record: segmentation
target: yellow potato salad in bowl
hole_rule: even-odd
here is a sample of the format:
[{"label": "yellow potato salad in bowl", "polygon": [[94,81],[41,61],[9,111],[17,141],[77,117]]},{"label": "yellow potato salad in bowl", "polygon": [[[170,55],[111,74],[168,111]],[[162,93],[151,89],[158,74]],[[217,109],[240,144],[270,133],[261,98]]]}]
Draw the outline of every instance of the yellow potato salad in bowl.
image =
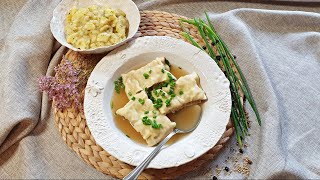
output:
[{"label": "yellow potato salad in bowl", "polygon": [[138,31],[140,20],[140,13],[135,3],[131,0],[62,0],[54,10],[50,25],[51,31],[55,39],[62,45],[74,51],[86,54],[95,54],[106,53],[124,44],[134,37]]},{"label": "yellow potato salad in bowl", "polygon": [[68,43],[79,49],[91,49],[104,46],[109,46],[117,43],[123,40],[127,37],[129,25],[126,15],[122,10],[118,9],[113,9],[107,6],[101,6],[91,5],[93,6],[79,8],[73,7],[67,15],[65,29],[66,39]]}]

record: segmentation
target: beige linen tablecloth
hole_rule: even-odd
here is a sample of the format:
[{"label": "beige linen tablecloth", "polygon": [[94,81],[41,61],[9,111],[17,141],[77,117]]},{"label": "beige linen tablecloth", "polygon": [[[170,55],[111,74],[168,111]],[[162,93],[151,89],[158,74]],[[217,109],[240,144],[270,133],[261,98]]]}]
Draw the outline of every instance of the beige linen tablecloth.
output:
[{"label": "beige linen tablecloth", "polygon": [[[138,0],[137,4],[141,10],[161,10],[192,17],[204,17],[203,11],[208,11],[217,30],[230,47],[233,53],[237,55],[239,63],[248,81],[264,123],[261,128],[257,127],[254,116],[250,110],[250,118],[252,122],[251,135],[248,139],[250,146],[246,152],[253,161],[250,178],[301,178],[320,179],[320,138],[318,137],[320,129],[320,13],[319,4],[285,3],[277,1],[260,3],[256,2],[205,1],[151,0]],[[49,28],[49,23],[54,7],[58,4],[58,0],[47,1],[25,0],[1,0],[0,5],[0,46],[1,50],[0,63],[0,178],[39,178],[43,179],[58,178],[78,179],[89,178],[95,179],[110,178],[89,166],[65,145],[56,128],[51,114],[50,103],[37,89],[37,78],[42,75],[52,73],[54,66],[58,63],[62,50],[55,43]],[[222,162],[229,152],[225,150],[215,161],[206,165],[204,170],[187,174],[184,178],[210,178],[216,163]],[[233,174],[227,178],[240,178]],[[51,53],[57,52],[55,56]]]}]

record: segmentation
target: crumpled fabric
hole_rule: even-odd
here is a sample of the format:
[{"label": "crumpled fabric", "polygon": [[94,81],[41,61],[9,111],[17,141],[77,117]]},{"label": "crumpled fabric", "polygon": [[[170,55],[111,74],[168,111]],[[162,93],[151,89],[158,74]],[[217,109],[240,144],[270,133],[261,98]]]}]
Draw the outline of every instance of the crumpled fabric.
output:
[{"label": "crumpled fabric", "polygon": [[[161,10],[190,17],[204,17],[203,11],[207,11],[216,29],[234,54],[248,82],[255,100],[263,122],[261,128],[257,125],[255,116],[251,109],[247,106],[251,122],[250,136],[245,139],[249,145],[245,152],[253,162],[249,178],[262,179],[270,178],[281,179],[320,179],[320,145],[318,116],[320,117],[320,16],[320,7],[310,6],[305,6],[301,3],[293,5],[274,2],[262,4],[258,3],[211,1],[148,0],[135,1],[141,10]],[[53,117],[51,113],[51,102],[38,91],[37,79],[44,74],[52,75],[54,66],[58,64],[66,48],[60,47],[51,34],[49,25],[53,9],[59,2],[58,0],[44,1],[5,0],[0,2],[1,16],[0,53],[0,98],[0,178],[5,179],[31,178],[38,179],[108,179],[112,177],[103,174],[85,163],[64,143],[55,126]],[[214,168],[218,165],[223,164],[225,159],[230,153],[226,147],[213,161],[208,163],[200,170],[191,172],[180,178],[211,178],[215,173]],[[221,174],[218,178],[244,178],[235,172],[230,175]],[[236,140],[232,139],[227,145],[235,147]]]}]

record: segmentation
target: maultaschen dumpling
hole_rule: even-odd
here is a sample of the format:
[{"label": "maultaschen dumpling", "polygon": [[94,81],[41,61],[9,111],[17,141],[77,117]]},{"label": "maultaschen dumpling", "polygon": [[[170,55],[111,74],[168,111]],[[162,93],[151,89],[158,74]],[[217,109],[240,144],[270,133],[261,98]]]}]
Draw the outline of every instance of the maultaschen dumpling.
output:
[{"label": "maultaschen dumpling", "polygon": [[141,134],[143,138],[147,142],[148,146],[154,146],[167,136],[175,128],[176,124],[175,122],[171,122],[169,118],[165,115],[161,114],[157,109],[155,109],[152,102],[148,97],[145,91],[141,91],[141,92],[131,97],[131,99],[124,107],[117,110],[116,113],[121,116],[128,120],[135,130]]},{"label": "maultaschen dumpling", "polygon": [[204,91],[198,86],[197,81],[199,81],[199,79],[198,75],[194,72],[193,73],[185,76],[180,77],[174,84],[174,88],[172,88],[173,84],[168,83],[170,84],[166,87],[163,87],[160,89],[153,91],[152,94],[154,98],[161,99],[164,103],[159,109],[159,111],[163,114],[165,114],[177,111],[187,106],[200,103],[202,101],[208,100],[207,99],[207,98]]},{"label": "maultaschen dumpling", "polygon": [[145,88],[149,88],[158,83],[160,83],[168,80],[169,78],[167,74],[172,74],[169,72],[170,68],[169,66],[165,64],[165,58],[163,57],[159,57],[157,58],[146,65],[136,70],[133,70],[126,74],[122,74],[123,82],[123,83],[125,87],[125,91],[129,99],[130,95],[134,95],[139,92],[145,89]]}]

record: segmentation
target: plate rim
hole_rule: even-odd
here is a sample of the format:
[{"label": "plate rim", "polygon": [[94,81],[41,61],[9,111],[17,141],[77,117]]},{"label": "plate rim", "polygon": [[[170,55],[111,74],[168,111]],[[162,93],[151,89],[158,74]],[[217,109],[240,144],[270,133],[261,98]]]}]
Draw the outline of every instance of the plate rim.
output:
[{"label": "plate rim", "polygon": [[[219,126],[221,132],[216,135],[210,131],[211,135],[215,135],[215,142],[204,148],[201,153],[195,154],[191,157],[181,162],[173,162],[164,161],[158,162],[152,161],[147,168],[153,168],[158,169],[174,167],[187,163],[201,156],[214,147],[224,133],[229,120],[231,109],[231,98],[229,86],[229,82],[215,62],[204,52],[192,45],[181,40],[169,37],[149,36],[144,36],[136,39],[112,51],[99,62],[94,69],[89,77],[87,85],[85,89],[84,107],[84,111],[88,126],[96,142],[110,154],[120,160],[131,165],[137,165],[152,151],[153,147],[146,147],[145,151],[140,151],[136,149],[129,148],[128,151],[136,150],[133,154],[138,157],[128,157],[131,155],[125,155],[115,152],[115,146],[119,145],[118,140],[114,139],[115,143],[110,141],[110,137],[108,138],[99,137],[102,132],[98,132],[93,116],[103,116],[103,113],[99,112],[94,113],[90,104],[93,98],[101,96],[103,88],[106,84],[99,84],[94,77],[101,67],[106,63],[110,63],[109,59],[115,56],[120,59],[112,61],[119,61],[112,63],[120,64],[119,69],[126,60],[131,56],[139,54],[143,54],[142,47],[151,46],[151,48],[161,46],[168,51],[171,48],[178,50],[170,46],[178,47],[182,45],[184,46],[182,49],[186,48],[191,49],[189,53],[194,53],[194,56],[199,57],[204,57],[211,61],[203,64],[210,64],[214,66],[213,70],[218,70],[218,76],[215,80],[223,84],[225,96],[220,100],[223,101],[222,110],[225,115],[221,121],[224,124]],[[139,49],[139,51],[127,52],[134,49]],[[108,145],[104,144],[106,140],[111,144]],[[184,154],[188,154],[191,156],[193,152],[188,152]],[[221,126],[225,127],[223,131],[221,131]],[[104,73],[108,72],[111,69],[107,69]],[[115,135],[115,133],[109,133],[109,135]],[[129,57],[124,57],[125,54]],[[100,104],[100,107],[104,105]],[[143,153],[147,152],[146,155]],[[171,47],[166,47],[167,45]],[[206,142],[206,140],[201,140]]]}]

